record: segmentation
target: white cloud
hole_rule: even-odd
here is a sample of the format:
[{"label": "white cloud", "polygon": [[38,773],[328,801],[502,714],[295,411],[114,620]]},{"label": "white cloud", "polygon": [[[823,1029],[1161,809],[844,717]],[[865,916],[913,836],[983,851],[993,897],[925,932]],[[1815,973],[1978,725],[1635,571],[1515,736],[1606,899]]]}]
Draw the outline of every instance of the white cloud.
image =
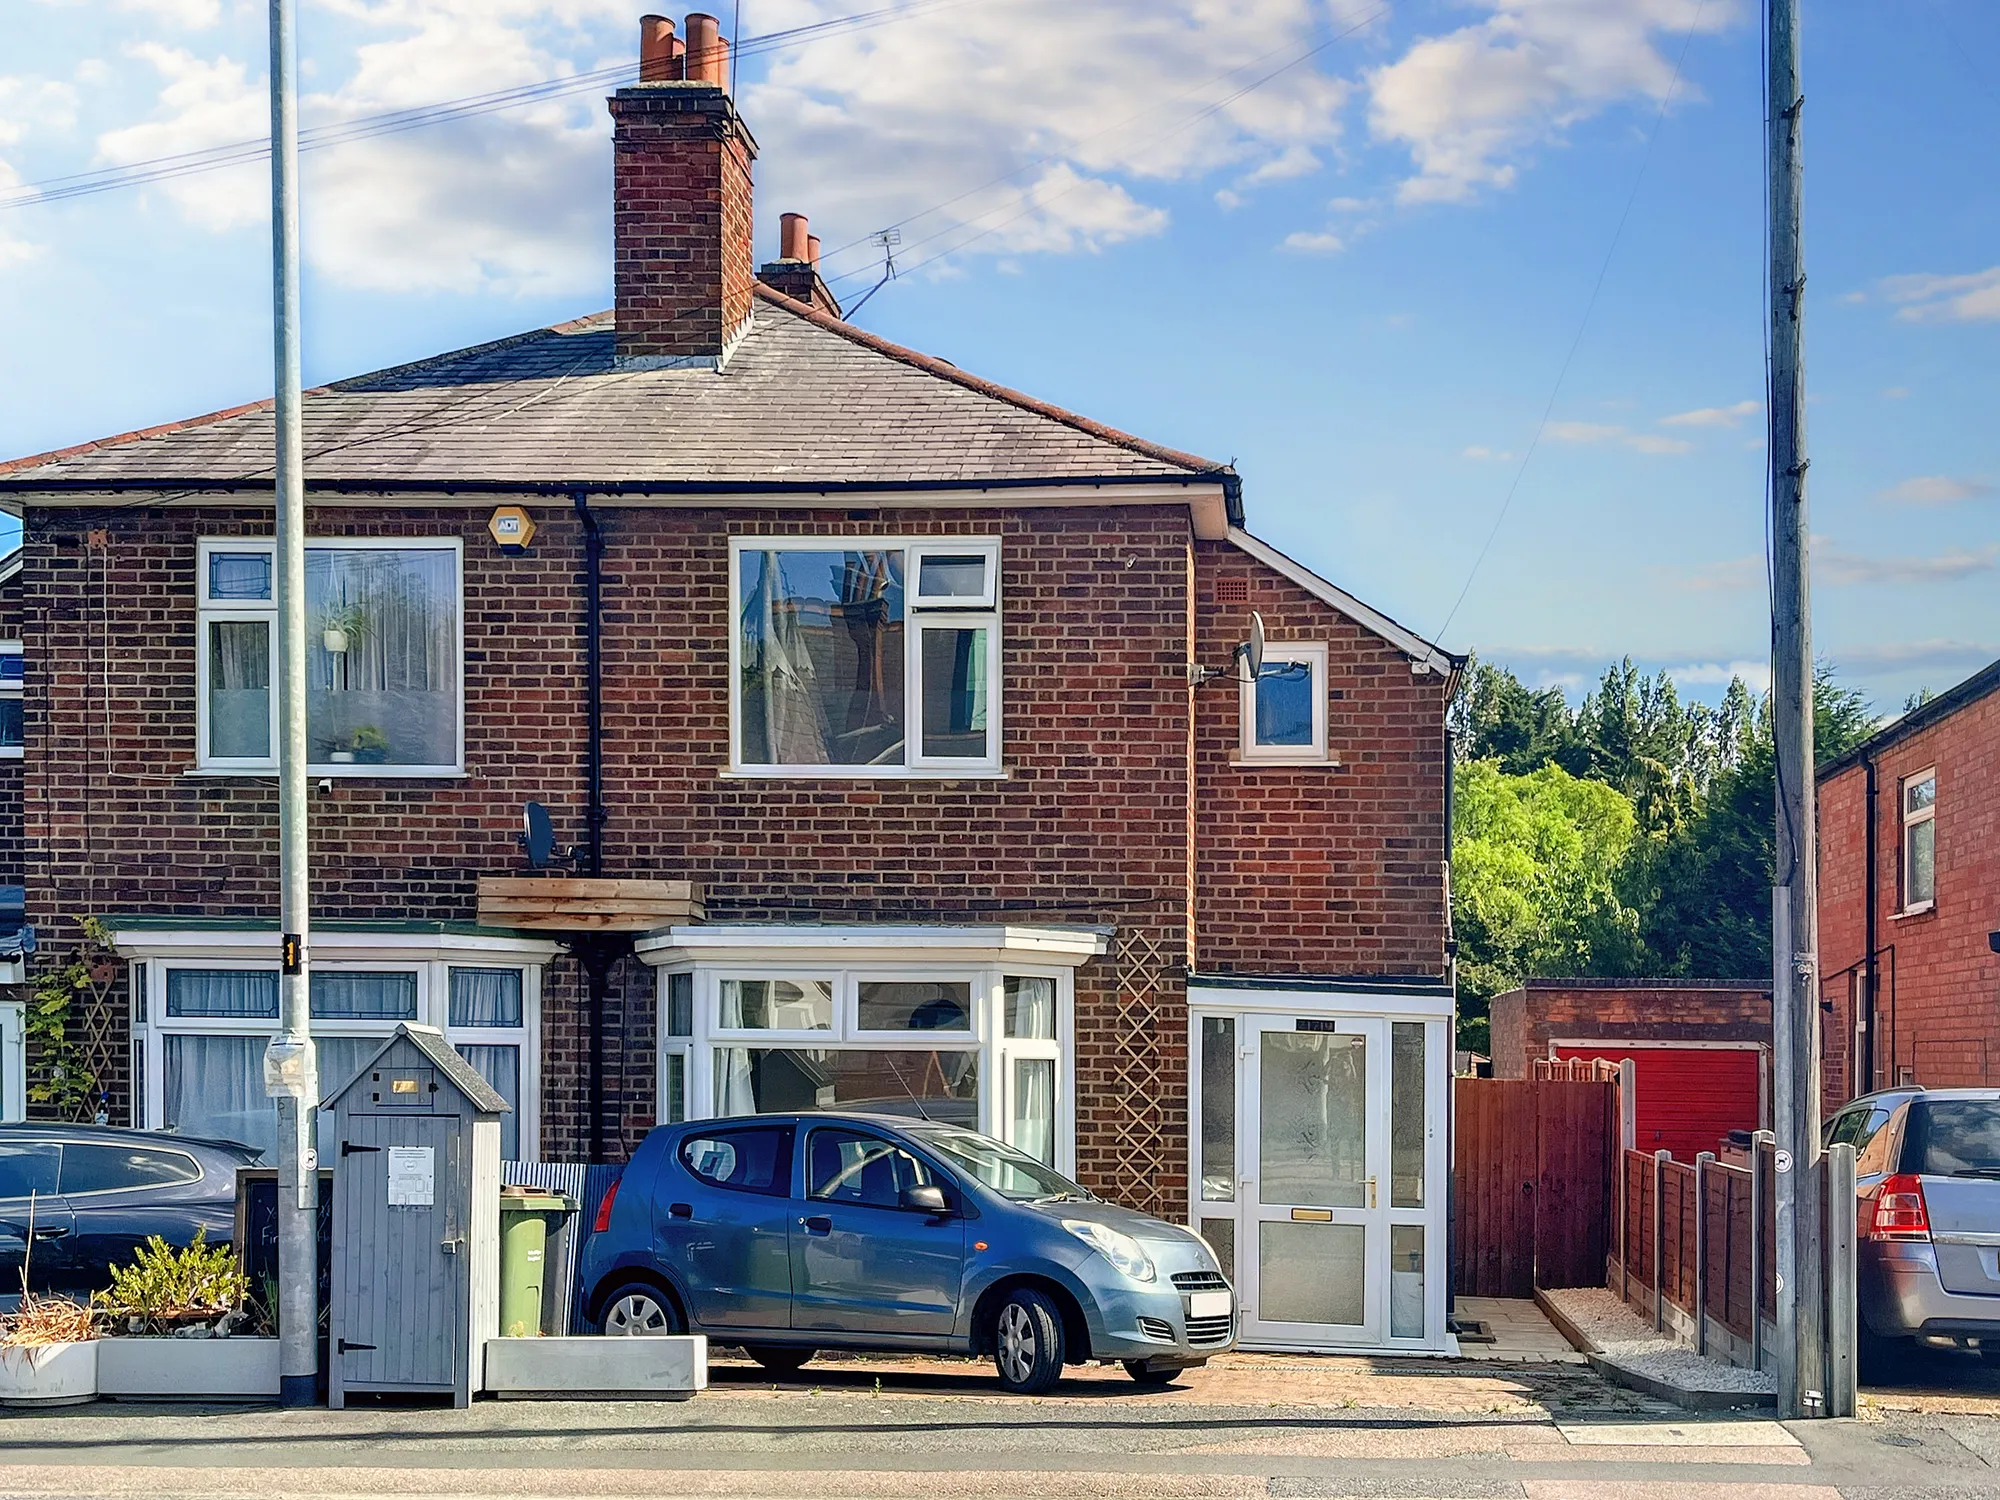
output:
[{"label": "white cloud", "polygon": [[1815,581],[1833,585],[1920,584],[1955,582],[1992,571],[2000,564],[2000,544],[1972,551],[1953,546],[1933,556],[1892,556],[1854,553],[1821,546],[1816,541],[1812,562]]},{"label": "white cloud", "polygon": [[1671,579],[1675,587],[1688,591],[1699,592],[1730,592],[1765,587],[1767,575],[1765,559],[1760,556],[1751,555],[1717,560]]},{"label": "white cloud", "polygon": [[1462,450],[1462,456],[1471,460],[1490,462],[1510,462],[1517,456],[1511,451],[1492,449],[1483,445],[1471,445]]},{"label": "white cloud", "polygon": [[1282,243],[1282,248],[1299,253],[1322,255],[1339,253],[1346,245],[1342,237],[1329,231],[1296,231],[1286,236]]},{"label": "white cloud", "polygon": [[1937,475],[1911,477],[1879,492],[1877,497],[1895,503],[1917,505],[1942,505],[1989,497],[1995,492],[1994,484],[1982,479]]},{"label": "white cloud", "polygon": [[1689,452],[1693,445],[1685,440],[1646,433],[1635,433],[1622,426],[1574,421],[1550,421],[1544,429],[1544,435],[1554,442],[1579,446],[1616,444],[1647,455],[1674,455]]},{"label": "white cloud", "polygon": [[1880,285],[1883,295],[1898,307],[1897,318],[1908,322],[1972,322],[2000,320],[2000,265],[1982,271],[1956,275],[1912,274],[1885,278]]},{"label": "white cloud", "polygon": [[[203,59],[187,49],[143,40],[126,48],[128,55],[149,65],[162,80],[155,118],[106,132],[97,137],[97,160],[101,165],[116,166],[253,139],[269,132],[268,91],[261,75],[252,76],[244,64],[227,57]],[[195,173],[170,180],[159,188],[192,222],[218,232],[263,221],[268,217],[268,169],[256,162],[213,172]]]},{"label": "white cloud", "polygon": [[1763,410],[1763,402],[1754,399],[1739,402],[1727,407],[1702,408],[1670,415],[1660,419],[1661,425],[1707,428],[1734,428],[1745,418],[1756,415]]},{"label": "white cloud", "polygon": [[1907,398],[1910,393],[1908,387],[1898,386],[1883,388],[1881,394],[1883,398],[1891,400],[1899,400]]},{"label": "white cloud", "polygon": [[[31,135],[59,135],[74,127],[78,94],[70,83],[38,77],[12,75],[0,77],[0,150],[19,146]],[[0,271],[42,255],[46,247],[10,232],[11,225],[0,221]],[[0,194],[21,186],[24,179],[16,165],[0,156]],[[9,219],[17,220],[22,216],[10,215]]]},{"label": "white cloud", "polygon": [[118,0],[118,8],[123,11],[146,14],[183,29],[194,30],[212,28],[220,21],[222,13],[221,0]]},{"label": "white cloud", "polygon": [[1768,660],[1737,659],[1728,661],[1705,661],[1664,668],[1677,685],[1684,687],[1726,686],[1733,680],[1740,678],[1752,692],[1760,693],[1768,689],[1770,677],[1770,665]]},{"label": "white cloud", "polygon": [[[1624,98],[1665,99],[1675,70],[1659,43],[1674,47],[1689,31],[1720,31],[1734,19],[1735,5],[1724,0],[1473,0],[1492,15],[1483,21],[1415,42],[1401,58],[1369,74],[1370,126],[1375,138],[1400,144],[1410,152],[1418,171],[1398,189],[1404,202],[1463,201],[1483,187],[1511,187],[1522,158],[1538,144],[1559,139],[1566,127]],[[1685,79],[1679,89],[1684,96],[1694,92]]]},{"label": "white cloud", "polygon": [[2000,642],[1941,638],[1932,638],[1917,641],[1881,643],[1830,652],[1829,656],[1841,667],[1850,669],[1909,670],[1935,669],[1944,671],[1967,670],[1983,666],[2000,658]]}]

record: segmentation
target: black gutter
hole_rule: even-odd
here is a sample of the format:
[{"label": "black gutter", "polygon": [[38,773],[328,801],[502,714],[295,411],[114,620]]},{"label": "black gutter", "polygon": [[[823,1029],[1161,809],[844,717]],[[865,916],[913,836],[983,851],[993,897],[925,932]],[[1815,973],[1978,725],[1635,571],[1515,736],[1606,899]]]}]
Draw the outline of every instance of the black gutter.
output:
[{"label": "black gutter", "polygon": [[[607,818],[603,795],[602,608],[603,536],[584,491],[574,492],[575,511],[583,529],[585,604],[586,779],[587,783],[585,873],[595,879],[603,874],[603,830]],[[577,951],[586,979],[589,1042],[588,1091],[590,1162],[604,1161],[604,1040],[609,971],[616,957],[616,944],[592,934],[578,944]]]}]

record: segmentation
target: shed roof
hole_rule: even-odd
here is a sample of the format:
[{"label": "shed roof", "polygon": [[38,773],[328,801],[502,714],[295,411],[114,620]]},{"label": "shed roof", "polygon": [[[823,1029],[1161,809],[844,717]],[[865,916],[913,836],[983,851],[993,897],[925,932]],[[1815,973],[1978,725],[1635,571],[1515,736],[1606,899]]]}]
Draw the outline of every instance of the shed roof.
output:
[{"label": "shed roof", "polygon": [[356,1085],[364,1075],[402,1042],[407,1041],[441,1072],[466,1098],[480,1112],[497,1114],[511,1112],[512,1107],[446,1040],[442,1032],[435,1028],[402,1023],[358,1069],[336,1094],[325,1100],[323,1107],[329,1108]]}]

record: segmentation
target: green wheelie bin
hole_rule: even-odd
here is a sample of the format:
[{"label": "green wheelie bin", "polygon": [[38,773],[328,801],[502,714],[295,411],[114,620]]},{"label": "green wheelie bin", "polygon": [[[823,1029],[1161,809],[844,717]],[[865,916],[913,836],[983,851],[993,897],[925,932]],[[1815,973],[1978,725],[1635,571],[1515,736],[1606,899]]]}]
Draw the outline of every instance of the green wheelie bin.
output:
[{"label": "green wheelie bin", "polygon": [[576,1212],[577,1204],[565,1195],[509,1189],[500,1194],[500,1332],[503,1337],[537,1337],[547,1332],[543,1325],[549,1246],[564,1218]]}]

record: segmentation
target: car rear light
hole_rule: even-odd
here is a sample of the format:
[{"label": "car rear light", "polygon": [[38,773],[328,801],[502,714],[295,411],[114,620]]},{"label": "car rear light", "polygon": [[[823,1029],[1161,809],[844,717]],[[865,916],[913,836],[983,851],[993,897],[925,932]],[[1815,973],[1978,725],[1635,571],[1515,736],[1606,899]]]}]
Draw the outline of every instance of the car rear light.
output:
[{"label": "car rear light", "polygon": [[1885,1179],[1877,1197],[1869,1237],[1876,1240],[1928,1240],[1930,1236],[1927,1208],[1920,1178],[1913,1174],[1896,1174]]},{"label": "car rear light", "polygon": [[615,1200],[622,1180],[622,1175],[613,1180],[598,1208],[593,1225],[593,1232],[600,1233],[608,1230]]}]

